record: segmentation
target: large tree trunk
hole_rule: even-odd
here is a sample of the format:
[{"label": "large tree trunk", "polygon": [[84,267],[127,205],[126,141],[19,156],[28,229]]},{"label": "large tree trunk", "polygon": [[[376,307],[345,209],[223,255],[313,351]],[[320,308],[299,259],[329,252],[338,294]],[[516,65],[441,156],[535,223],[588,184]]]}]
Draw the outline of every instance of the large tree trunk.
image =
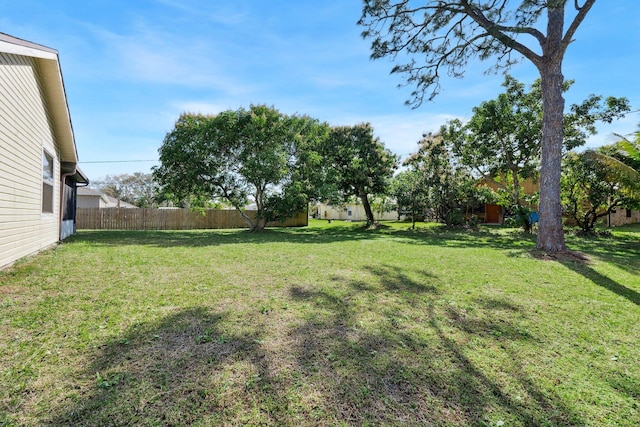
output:
[{"label": "large tree trunk", "polygon": [[563,140],[563,119],[565,102],[563,96],[563,86],[561,42],[563,30],[564,12],[563,6],[556,9],[549,8],[548,37],[543,59],[539,67],[541,78],[541,84],[543,103],[542,142],[540,173],[540,179],[539,228],[537,242],[537,248],[549,252],[556,252],[565,250],[565,245],[560,197],[560,186]]},{"label": "large tree trunk", "polygon": [[264,205],[265,193],[263,186],[256,184],[255,201],[257,210],[252,231],[260,232],[264,231],[266,226],[265,209]]},{"label": "large tree trunk", "polygon": [[362,202],[365,212],[367,219],[367,225],[373,225],[375,221],[373,212],[369,202],[367,193],[362,189],[359,192],[359,196]]}]

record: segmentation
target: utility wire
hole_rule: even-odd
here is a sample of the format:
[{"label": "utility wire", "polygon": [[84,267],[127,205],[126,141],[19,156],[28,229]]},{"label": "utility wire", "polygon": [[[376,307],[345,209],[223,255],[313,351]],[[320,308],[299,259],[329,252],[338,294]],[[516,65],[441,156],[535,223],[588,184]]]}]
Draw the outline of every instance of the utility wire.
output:
[{"label": "utility wire", "polygon": [[79,161],[79,163],[126,163],[147,162],[157,162],[160,160],[115,160],[95,161]]}]

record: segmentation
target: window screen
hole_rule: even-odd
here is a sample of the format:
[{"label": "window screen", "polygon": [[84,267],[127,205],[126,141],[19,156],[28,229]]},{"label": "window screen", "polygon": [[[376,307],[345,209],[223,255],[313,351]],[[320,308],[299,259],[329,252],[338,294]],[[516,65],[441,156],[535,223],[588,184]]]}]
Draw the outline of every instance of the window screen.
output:
[{"label": "window screen", "polygon": [[54,203],[53,204],[54,190],[54,166],[53,157],[43,150],[42,165],[43,175],[42,198],[42,213],[53,213],[53,209]]}]

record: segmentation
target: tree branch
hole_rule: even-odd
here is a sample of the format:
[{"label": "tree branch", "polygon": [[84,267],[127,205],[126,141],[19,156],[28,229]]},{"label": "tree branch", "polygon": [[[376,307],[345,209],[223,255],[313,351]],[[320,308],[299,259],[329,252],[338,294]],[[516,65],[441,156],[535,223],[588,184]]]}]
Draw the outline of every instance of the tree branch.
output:
[{"label": "tree branch", "polygon": [[562,42],[563,48],[563,52],[573,40],[573,38],[578,28],[594,4],[596,0],[586,0],[584,5],[581,7],[579,7],[578,0],[575,0],[574,3],[575,7],[578,12],[574,19],[567,30]]},{"label": "tree branch", "polygon": [[464,0],[460,3],[464,6],[465,13],[470,17],[487,32],[487,34],[495,38],[507,47],[515,50],[530,60],[537,65],[541,62],[542,58],[528,47],[520,43],[513,38],[504,33],[511,28],[510,32],[523,33],[532,35],[537,39],[541,46],[546,42],[546,38],[536,29],[528,27],[523,27],[517,31],[512,27],[508,27],[500,26],[488,19],[478,7],[470,4],[468,0]]}]

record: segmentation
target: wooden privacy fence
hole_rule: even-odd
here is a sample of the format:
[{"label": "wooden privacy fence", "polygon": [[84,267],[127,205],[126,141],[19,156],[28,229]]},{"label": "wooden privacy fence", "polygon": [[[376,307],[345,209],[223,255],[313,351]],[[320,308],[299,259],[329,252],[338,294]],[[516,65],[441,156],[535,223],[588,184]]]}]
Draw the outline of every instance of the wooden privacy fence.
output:
[{"label": "wooden privacy fence", "polygon": [[[77,208],[76,215],[76,229],[128,230],[172,230],[249,228],[238,211],[230,210],[208,209],[204,213],[192,211],[188,209],[157,209],[153,208],[141,209],[109,208]],[[266,225],[269,227],[299,227],[308,225],[308,216],[306,212],[302,212],[283,222],[271,222]],[[257,211],[245,211],[246,216],[254,217]]]}]

